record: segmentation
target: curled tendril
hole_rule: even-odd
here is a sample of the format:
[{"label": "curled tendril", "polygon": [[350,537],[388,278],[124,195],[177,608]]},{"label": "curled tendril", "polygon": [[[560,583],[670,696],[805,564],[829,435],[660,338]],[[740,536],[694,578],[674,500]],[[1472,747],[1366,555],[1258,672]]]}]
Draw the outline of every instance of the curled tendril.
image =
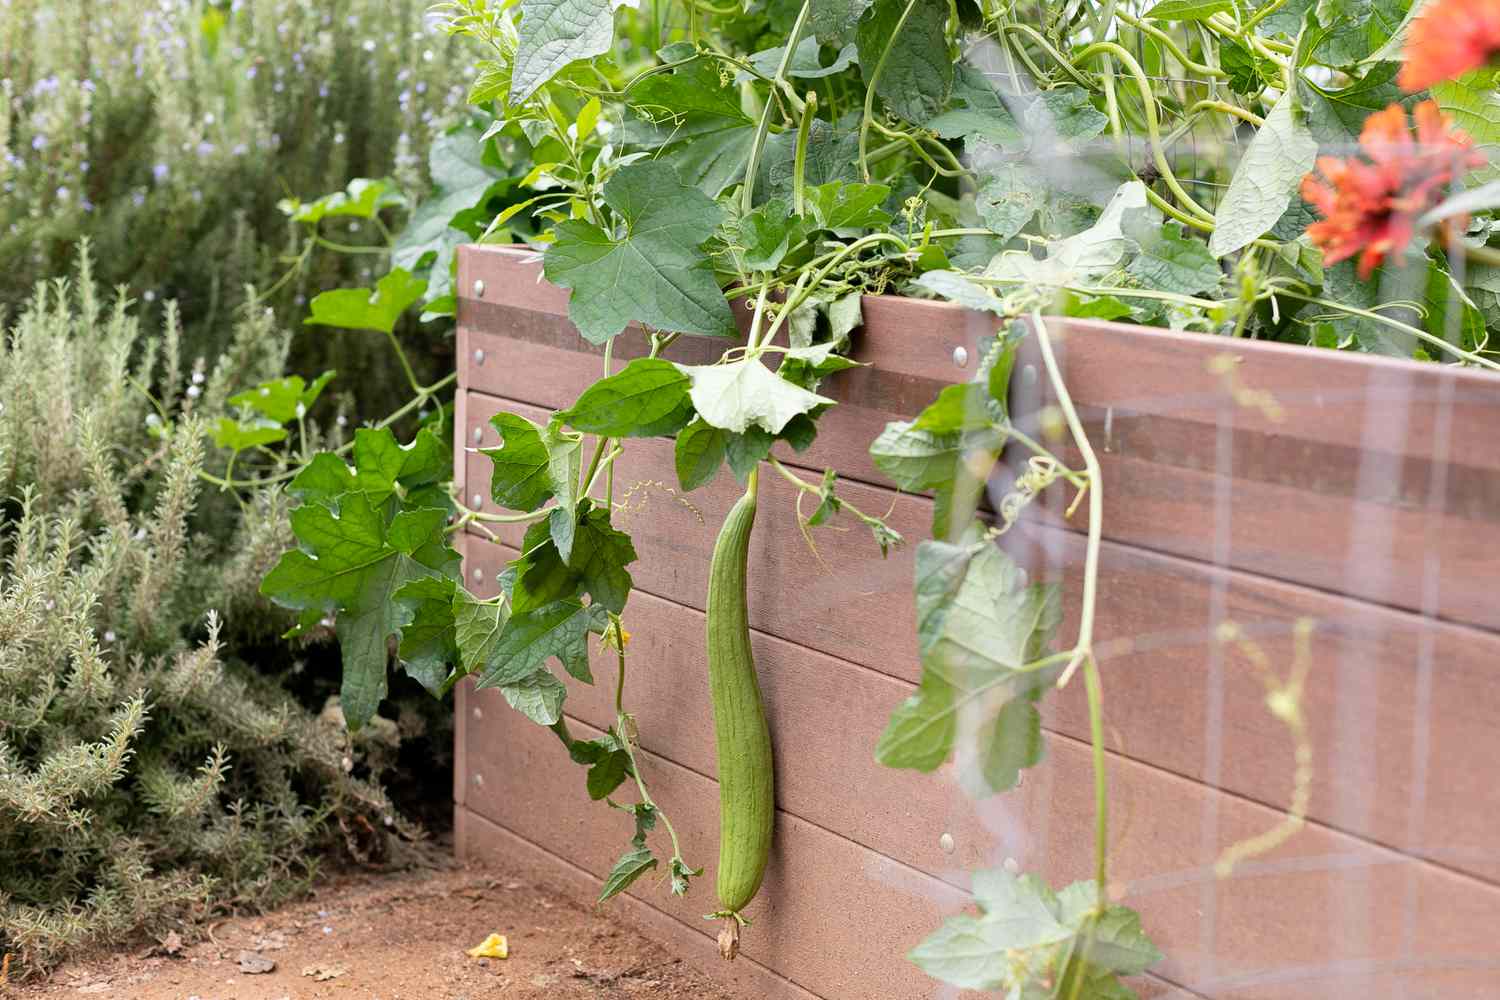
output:
[{"label": "curled tendril", "polygon": [[1304,824],[1310,798],[1313,769],[1313,751],[1302,702],[1305,682],[1311,667],[1311,637],[1316,628],[1316,620],[1302,617],[1293,624],[1294,651],[1287,677],[1283,679],[1277,674],[1264,650],[1234,622],[1223,622],[1216,631],[1217,642],[1237,644],[1266,690],[1266,704],[1270,714],[1287,727],[1294,746],[1295,766],[1290,804],[1281,821],[1266,831],[1226,847],[1215,864],[1215,874],[1220,878],[1228,877],[1240,862],[1268,853],[1291,838]]},{"label": "curled tendril", "polygon": [[998,511],[1001,521],[996,533],[1005,534],[1035,497],[1063,475],[1063,470],[1057,460],[1051,456],[1033,455],[1028,460],[1026,469],[1018,476],[1012,489],[1003,496],[998,505]]}]

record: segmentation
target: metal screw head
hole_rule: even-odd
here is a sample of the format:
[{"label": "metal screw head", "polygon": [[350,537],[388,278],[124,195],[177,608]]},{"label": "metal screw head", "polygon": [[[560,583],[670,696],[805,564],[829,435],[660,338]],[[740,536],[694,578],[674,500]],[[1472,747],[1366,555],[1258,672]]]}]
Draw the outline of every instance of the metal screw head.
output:
[{"label": "metal screw head", "polygon": [[478,583],[483,581],[483,571],[479,568],[475,568],[472,572],[472,576],[475,582]]},{"label": "metal screw head", "polygon": [[483,775],[476,772],[473,776],[473,783],[477,786],[483,786],[484,782]]},{"label": "metal screw head", "polygon": [[485,291],[485,282],[481,279],[476,279],[473,284],[474,297],[478,298],[482,298]]},{"label": "metal screw head", "polygon": [[963,346],[959,346],[954,348],[952,356],[955,366],[959,368],[966,368],[968,361],[968,350]]},{"label": "metal screw head", "polygon": [[473,352],[473,360],[476,365],[483,365],[485,358],[485,351],[482,349],[475,349]]},{"label": "metal screw head", "polygon": [[476,426],[472,431],[472,441],[477,444],[481,442],[483,437],[483,427]]},{"label": "metal screw head", "polygon": [[475,706],[472,711],[473,717],[476,719],[482,719],[483,714],[481,707]]},{"label": "metal screw head", "polygon": [[1021,371],[1022,380],[1024,385],[1029,386],[1036,384],[1038,380],[1038,374],[1035,365],[1031,364],[1026,364]]},{"label": "metal screw head", "polygon": [[485,499],[481,493],[474,493],[471,498],[471,507],[477,510],[478,509],[482,508]]},{"label": "metal screw head", "polygon": [[956,847],[954,838],[950,833],[944,832],[939,839],[939,845],[942,851],[947,854],[952,854]]}]

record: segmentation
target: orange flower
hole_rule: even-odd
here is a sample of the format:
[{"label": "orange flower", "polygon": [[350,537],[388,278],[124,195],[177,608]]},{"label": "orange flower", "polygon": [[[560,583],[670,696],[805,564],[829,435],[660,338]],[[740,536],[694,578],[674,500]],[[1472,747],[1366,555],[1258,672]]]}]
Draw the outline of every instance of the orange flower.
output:
[{"label": "orange flower", "polygon": [[[1473,150],[1469,136],[1453,128],[1434,101],[1424,101],[1414,109],[1417,134],[1414,142],[1404,109],[1397,103],[1367,117],[1359,140],[1364,158],[1319,157],[1315,170],[1302,180],[1302,195],[1324,218],[1308,226],[1307,236],[1324,251],[1324,264],[1331,265],[1359,254],[1359,275],[1364,280],[1389,257],[1398,257],[1416,234],[1417,219],[1442,200],[1448,184],[1456,177],[1487,162],[1483,155]],[[1460,231],[1468,224],[1466,219],[1449,219]]]},{"label": "orange flower", "polygon": [[1408,92],[1418,91],[1484,66],[1500,52],[1500,0],[1433,0],[1410,25],[1404,52],[1405,61],[1398,79],[1400,86]]}]

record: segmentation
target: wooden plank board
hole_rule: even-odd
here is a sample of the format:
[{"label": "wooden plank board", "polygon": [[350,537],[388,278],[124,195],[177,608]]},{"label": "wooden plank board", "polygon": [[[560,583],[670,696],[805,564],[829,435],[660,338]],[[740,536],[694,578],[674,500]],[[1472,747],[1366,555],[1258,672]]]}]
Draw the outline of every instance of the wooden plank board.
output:
[{"label": "wooden plank board", "polygon": [[[1252,635],[1277,669],[1288,669],[1294,650],[1292,625],[1304,616],[1320,623],[1310,649],[1314,665],[1304,700],[1315,752],[1311,816],[1333,827],[1499,882],[1500,862],[1492,818],[1500,813],[1500,786],[1472,761],[1500,754],[1500,686],[1492,682],[1500,648],[1496,635],[1244,574],[1106,542],[1095,631],[1101,642],[1113,738],[1124,754],[1275,806],[1289,802],[1295,750],[1286,730],[1264,707],[1264,691],[1243,655],[1214,639],[1220,625],[1232,621]],[[857,527],[816,531],[817,557],[796,531],[792,492],[778,477],[766,474],[752,551],[750,622],[759,630],[913,683],[921,676],[915,650],[911,544],[882,559],[869,534]],[[642,481],[620,518],[643,557],[631,567],[637,588],[687,606],[703,608],[711,541],[740,488],[727,473],[690,496],[691,508],[662,488],[673,476],[670,440],[633,440],[617,465],[617,488],[623,492]],[[1079,617],[1083,544],[1077,535],[1044,528],[1016,528],[1007,546],[1034,575],[1064,584],[1064,636],[1070,637]],[[925,536],[931,502],[850,482],[839,493],[866,510],[891,512],[890,523],[913,541]],[[1068,735],[1086,739],[1088,729],[1082,684],[1049,698],[1048,724]],[[541,411],[476,395],[470,403],[473,418],[482,421],[499,406],[535,418]],[[470,456],[470,479],[488,482],[488,458]],[[499,533],[511,546],[520,544],[521,528],[507,525]]]},{"label": "wooden plank board", "polygon": [[[1500,605],[1488,598],[1489,586],[1500,577],[1500,554],[1470,541],[1500,527],[1500,439],[1488,430],[1500,423],[1500,381],[1487,373],[1277,344],[1234,341],[1098,322],[1051,320],[1067,383],[1103,453],[1107,538],[1500,630]],[[879,364],[830,379],[826,392],[846,404],[824,421],[823,440],[807,461],[878,483],[865,449],[887,420],[910,417],[945,384],[967,377],[954,363],[955,347],[977,359],[979,338],[994,332],[994,321],[941,303],[868,296],[856,356]],[[460,254],[460,327],[487,351],[488,363],[467,376],[475,388],[548,407],[567,405],[600,371],[598,352],[566,324],[566,291],[539,282],[535,255],[506,248],[465,248]],[[1033,344],[1028,345],[1017,367],[1012,410],[1019,424],[1032,427],[1048,398]],[[715,356],[723,344],[685,337],[672,350],[691,362]],[[637,333],[619,340],[617,359],[642,354],[646,342]],[[1274,405],[1258,405],[1244,391],[1272,393]],[[485,298],[471,295],[475,278],[486,281]]]},{"label": "wooden plank board", "polygon": [[[1456,996],[1478,996],[1493,980],[1496,957],[1489,928],[1500,915],[1500,891],[1317,827],[1223,882],[1193,860],[1204,851],[1196,824],[1186,821],[1213,806],[1220,831],[1247,836],[1275,819],[1271,812],[1129,761],[1116,761],[1111,776],[1122,830],[1111,852],[1121,873],[1121,897],[1138,908],[1168,957],[1157,969],[1162,977],[1206,996],[1294,1000],[1340,996],[1407,998],[1429,988],[1436,968],[1448,977]],[[746,956],[828,1000],[939,996],[941,991],[899,956],[967,900],[957,888],[781,810],[766,886],[747,912],[755,922],[743,942]],[[629,819],[587,798],[581,773],[549,733],[509,711],[497,691],[478,691],[468,697],[484,714],[467,730],[473,774],[466,807],[601,879],[629,839]],[[1035,862],[1052,881],[1064,881],[1090,869],[1090,789],[1086,747],[1056,737],[1041,779],[979,809],[993,832],[995,861],[1008,854],[1026,867]],[[656,798],[670,814],[689,860],[708,865],[709,873],[688,899],[674,898],[650,880],[632,890],[633,896],[690,926],[710,906],[718,798],[712,778],[645,751],[641,762]],[[927,802],[892,801],[835,773],[828,787],[847,786],[884,811],[924,807]],[[575,718],[569,724],[581,738],[598,736],[598,730]],[[812,760],[793,747],[792,767],[810,766]]]}]

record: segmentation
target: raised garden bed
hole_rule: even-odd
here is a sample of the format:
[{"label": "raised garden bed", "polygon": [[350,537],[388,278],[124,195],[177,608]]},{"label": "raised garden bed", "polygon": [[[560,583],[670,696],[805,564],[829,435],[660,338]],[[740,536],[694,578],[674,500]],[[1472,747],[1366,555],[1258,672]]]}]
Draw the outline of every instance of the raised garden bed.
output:
[{"label": "raised garden bed", "polygon": [[[1486,543],[1500,519],[1500,386],[1492,376],[1435,365],[1085,321],[1051,322],[1069,388],[1100,454],[1106,498],[1097,630],[1107,694],[1113,811],[1111,894],[1134,907],[1165,956],[1137,986],[1143,994],[1244,998],[1478,996],[1493,988],[1500,873],[1494,830],[1500,792],[1486,765],[1500,750],[1498,558]],[[968,905],[968,870],[1011,863],[1060,884],[1088,875],[1093,847],[1087,713],[1081,683],[1045,703],[1046,760],[1015,792],[975,802],[944,767],[937,779],[877,765],[871,751],[891,712],[918,681],[910,546],[883,560],[863,532],[820,531],[815,555],[795,530],[755,530],[749,618],[776,751],[777,843],[738,963],[719,963],[705,894],[673,898],[647,877],[619,905],[721,977],[773,997],[938,997],[943,989],[902,957],[946,916]],[[633,686],[653,795],[671,809],[687,858],[711,866],[717,840],[717,797],[702,618],[712,540],[740,489],[727,473],[685,498],[677,492],[670,439],[629,439],[615,471],[621,523],[642,553],[624,623],[636,636]],[[598,378],[600,350],[579,337],[567,318],[567,292],[541,281],[538,257],[524,250],[471,246],[460,251],[456,471],[464,500],[488,511],[489,460],[472,449],[497,443],[487,418],[503,408],[541,422]],[[550,734],[512,713],[496,690],[474,691],[460,686],[455,794],[460,853],[525,855],[596,886],[609,870],[631,821],[588,800],[576,769]],[[812,450],[781,459],[816,474],[831,466],[848,479],[839,492],[914,541],[927,536],[932,501],[892,490],[866,452],[887,421],[907,418],[965,372],[996,320],[936,302],[867,296],[855,357],[872,365],[831,378],[823,391],[837,399]],[[1213,867],[1225,847],[1278,825],[1294,792],[1295,748],[1240,647],[1220,641],[1220,625],[1233,622],[1279,667],[1292,662],[1300,620],[1314,621],[1304,705],[1313,754],[1307,824],[1280,846],[1220,879]],[[1030,511],[1005,542],[1035,577],[1063,582],[1065,621],[1076,621],[1083,537],[1054,510]],[[500,526],[501,545],[470,533],[461,540],[466,584],[487,597],[524,529]],[[573,684],[565,709],[576,736],[593,737],[614,722],[611,691]],[[1012,377],[1012,419],[1035,432],[1047,382],[1024,353]],[[772,476],[761,487],[762,524],[794,528],[793,490]],[[709,363],[724,345],[684,337],[673,360]],[[615,342],[617,361],[645,354],[645,339],[629,331]],[[590,641],[595,674],[609,678],[612,656]]]}]

